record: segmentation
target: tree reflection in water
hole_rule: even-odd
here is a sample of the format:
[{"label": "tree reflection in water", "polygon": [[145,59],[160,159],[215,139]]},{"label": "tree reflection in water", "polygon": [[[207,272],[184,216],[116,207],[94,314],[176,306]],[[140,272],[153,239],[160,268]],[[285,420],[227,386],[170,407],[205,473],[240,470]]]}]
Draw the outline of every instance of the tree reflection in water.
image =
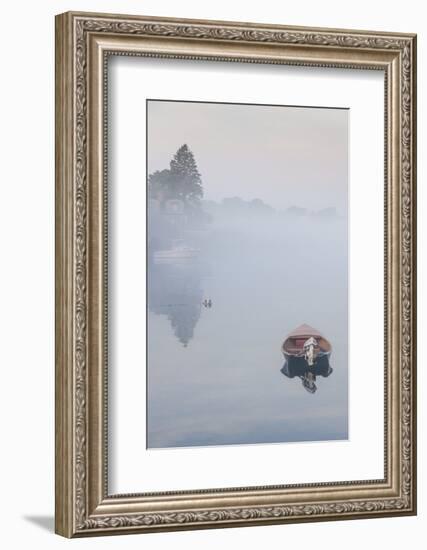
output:
[{"label": "tree reflection in water", "polygon": [[151,261],[149,266],[148,281],[148,303],[150,312],[160,315],[166,315],[176,337],[186,348],[194,335],[194,330],[200,318],[203,299],[202,281],[204,273],[202,265],[196,260],[159,262]]}]

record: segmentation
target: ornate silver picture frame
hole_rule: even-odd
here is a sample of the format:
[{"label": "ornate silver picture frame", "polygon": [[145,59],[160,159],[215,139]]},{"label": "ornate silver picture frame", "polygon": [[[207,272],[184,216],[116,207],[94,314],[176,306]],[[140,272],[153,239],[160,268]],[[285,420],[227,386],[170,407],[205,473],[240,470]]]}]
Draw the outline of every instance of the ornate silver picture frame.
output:
[{"label": "ornate silver picture frame", "polygon": [[[309,28],[229,22],[185,20],[132,16],[67,12],[56,17],[56,511],[56,533],[66,537],[76,537],[128,533],[408,515],[416,514],[416,75],[416,35],[409,34]],[[384,79],[384,365],[373,365],[384,373],[384,476],[379,479],[297,483],[272,484],[174,490],[110,494],[108,479],[109,432],[108,427],[108,239],[108,60],[115,56],[135,56],[144,59],[177,59],[244,64],[255,72],[260,65],[313,67],[322,70],[336,69],[380,71]]]}]

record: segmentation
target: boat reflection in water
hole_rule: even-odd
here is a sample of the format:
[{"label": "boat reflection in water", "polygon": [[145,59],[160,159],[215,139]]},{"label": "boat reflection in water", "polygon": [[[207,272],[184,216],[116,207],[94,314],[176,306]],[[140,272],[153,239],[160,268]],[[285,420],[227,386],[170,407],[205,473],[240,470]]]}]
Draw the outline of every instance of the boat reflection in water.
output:
[{"label": "boat reflection in water", "polygon": [[310,393],[315,393],[317,389],[316,383],[316,376],[328,377],[333,371],[329,363],[329,359],[332,351],[332,347],[329,341],[325,338],[315,329],[307,325],[301,325],[287,336],[282,346],[282,352],[286,360],[281,370],[282,373],[289,378],[300,377],[304,388]]}]

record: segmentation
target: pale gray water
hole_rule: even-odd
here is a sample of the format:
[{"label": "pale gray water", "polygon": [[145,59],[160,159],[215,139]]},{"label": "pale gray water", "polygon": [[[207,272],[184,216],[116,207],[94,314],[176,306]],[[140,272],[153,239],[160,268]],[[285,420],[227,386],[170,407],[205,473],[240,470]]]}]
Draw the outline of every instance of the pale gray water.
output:
[{"label": "pale gray water", "polygon": [[[277,214],[250,220],[230,216],[214,220],[207,229],[185,235],[186,244],[201,250],[197,258],[159,263],[149,260],[147,446],[151,448],[206,445],[244,444],[348,439],[347,244],[347,220],[333,216],[324,220],[309,215],[294,217]],[[286,335],[303,322],[315,327],[332,343],[333,350],[330,362],[334,372],[327,378],[316,377],[317,392],[311,395],[304,389],[299,378],[288,379],[280,371],[284,361],[280,348]],[[202,301],[211,298],[212,308],[203,307]]]}]

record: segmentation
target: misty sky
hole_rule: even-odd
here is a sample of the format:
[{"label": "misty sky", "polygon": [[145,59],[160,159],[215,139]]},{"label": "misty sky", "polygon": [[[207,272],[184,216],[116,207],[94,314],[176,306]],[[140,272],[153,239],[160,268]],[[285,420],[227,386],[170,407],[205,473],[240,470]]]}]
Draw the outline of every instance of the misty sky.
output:
[{"label": "misty sky", "polygon": [[148,100],[148,173],[168,167],[172,156],[181,145],[186,143],[194,153],[202,179],[205,199],[219,201],[226,197],[239,196],[246,200],[258,198],[279,210],[294,206],[317,210],[328,207],[336,207],[341,215],[345,215],[347,210],[348,164],[348,110],[334,109],[182,102]]}]

